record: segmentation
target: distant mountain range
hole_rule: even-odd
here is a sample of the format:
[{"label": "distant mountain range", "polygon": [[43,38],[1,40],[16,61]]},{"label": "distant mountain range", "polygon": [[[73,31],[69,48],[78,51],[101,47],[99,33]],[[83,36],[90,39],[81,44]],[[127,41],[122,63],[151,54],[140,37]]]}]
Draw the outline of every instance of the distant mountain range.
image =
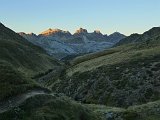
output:
[{"label": "distant mountain range", "polygon": [[148,43],[152,41],[152,42],[156,40],[156,42],[160,40],[155,39],[158,38],[160,35],[160,27],[153,27],[153,28],[147,31],[142,34],[139,34],[135,33],[131,35],[130,36],[123,39],[116,43],[115,46],[118,46],[127,44],[131,44],[145,42],[147,43],[148,41]]},{"label": "distant mountain range", "polygon": [[[160,27],[155,27],[148,31],[142,34],[133,34],[120,40],[118,39],[121,34],[117,33],[108,36],[103,34],[99,31],[95,31],[92,33],[88,33],[87,30],[81,28],[72,35],[70,32],[57,29],[50,29],[41,33],[40,35],[20,33],[18,34],[0,23],[0,120],[40,120],[44,119],[49,120],[98,120],[159,120],[160,116],[160,35]],[[64,59],[58,60],[46,53],[44,49],[52,55],[61,58],[67,55]],[[84,53],[93,52],[97,53],[86,54]],[[110,49],[102,50],[109,47],[112,46]],[[112,43],[107,45],[107,43]]]},{"label": "distant mountain range", "polygon": [[[63,77],[55,82],[53,82],[53,90],[60,93],[63,93],[75,99],[85,103],[100,104],[104,104],[108,106],[129,107],[129,106],[145,104],[145,103],[160,100],[160,27],[155,27],[147,31],[142,34],[134,34],[119,41],[116,45],[109,49],[100,52],[79,56],[69,61],[70,66],[66,69],[64,77]],[[153,111],[156,108],[152,108]],[[148,118],[143,120],[149,120]],[[134,120],[139,120],[137,119],[131,119]],[[157,119],[151,119],[154,120],[159,120]],[[124,120],[129,120],[128,118]]]},{"label": "distant mountain range", "polygon": [[63,58],[69,55],[73,55],[90,53],[104,50],[105,49],[112,47],[114,45],[122,39],[126,37],[126,36],[118,32],[116,32],[108,36],[109,35],[103,35],[100,31],[96,30],[94,32],[90,33],[85,29],[81,28],[77,30],[74,34],[72,34],[68,31],[64,31],[59,29],[51,29],[51,28],[47,30],[38,35],[37,35],[33,33],[27,34],[23,32],[18,33],[32,43],[41,47],[46,50],[48,54],[52,55],[59,59]]}]

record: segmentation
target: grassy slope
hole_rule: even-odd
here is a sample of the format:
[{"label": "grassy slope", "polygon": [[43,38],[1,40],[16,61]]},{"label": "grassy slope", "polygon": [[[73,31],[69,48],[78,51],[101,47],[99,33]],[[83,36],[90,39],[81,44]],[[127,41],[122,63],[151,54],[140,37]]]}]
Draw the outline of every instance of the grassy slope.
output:
[{"label": "grassy slope", "polygon": [[42,49],[34,45],[33,45],[23,38],[8,28],[7,29],[4,25],[0,24],[0,101],[12,96],[15,95],[19,94],[28,90],[31,89],[37,88],[37,84],[31,80],[31,77],[39,73],[44,72],[52,68],[53,70],[55,66],[60,66],[60,63],[56,60],[47,55]]},{"label": "grassy slope", "polygon": [[54,68],[54,66],[56,66],[60,65],[58,61],[52,58],[45,53],[46,52],[39,47],[38,47],[28,42],[23,38],[11,30],[0,24],[0,59],[6,61],[10,63],[18,70],[22,72],[28,76],[32,76],[40,72],[43,72],[48,70],[49,69]]},{"label": "grassy slope", "polygon": [[118,119],[125,120],[159,120],[160,111],[159,110],[160,105],[160,101],[150,102],[149,103],[140,105],[132,106],[126,109],[113,107],[108,107],[103,105],[87,104],[82,105],[71,100],[64,96],[60,96],[54,95],[56,96],[42,95],[37,95],[37,96],[30,98],[23,103],[23,104],[18,107],[16,107],[9,111],[2,114],[0,114],[0,120],[11,120],[15,119],[26,120],[105,120],[106,118],[116,120],[120,120]]},{"label": "grassy slope", "polygon": [[[99,58],[102,59],[103,59],[103,55],[105,57],[111,54],[114,55],[113,52],[119,54],[117,57],[118,59],[121,55],[122,52],[126,54],[127,57],[127,52],[132,51],[130,52],[142,49],[147,49],[155,47],[160,45],[160,27],[155,27],[153,28],[141,35],[139,34],[133,34],[130,36],[123,39],[114,46],[117,46],[113,48],[108,50],[96,53],[91,54],[78,57],[71,61],[71,65],[75,65],[81,63],[88,62],[86,61],[91,62],[95,60],[95,63]],[[74,66],[78,68],[80,67],[78,66]],[[109,60],[105,62],[110,62]],[[111,59],[113,60],[116,58]],[[117,55],[115,53],[115,56]],[[96,59],[96,60],[94,59],[95,57]],[[99,62],[98,66],[100,64]],[[74,70],[73,71],[74,73]]]},{"label": "grassy slope", "polygon": [[63,96],[59,97],[60,96],[39,95],[29,99],[20,106],[12,109],[12,110],[0,115],[0,120],[11,120],[15,119],[26,120],[100,120],[97,115],[86,107],[67,98]]},{"label": "grassy slope", "polygon": [[112,48],[108,50],[96,53],[91,54],[78,57],[74,59],[69,63],[71,63],[71,67],[68,69],[67,70],[67,75],[70,76],[75,73],[78,72],[83,72],[98,68],[99,67],[105,65],[110,65],[120,63],[124,61],[131,61],[135,59],[148,57],[151,56],[158,54],[159,54],[160,46],[160,36],[156,37],[155,37],[139,44],[140,43],[134,44],[130,44],[118,46],[114,48]]},{"label": "grassy slope", "polygon": [[[140,49],[134,46],[130,45],[131,46],[123,46],[116,48],[114,48],[110,50],[104,52],[102,56],[99,56],[99,54],[95,54],[91,57],[94,59],[90,59],[90,57],[85,61],[83,62],[83,58],[80,58],[73,61],[73,66],[67,70],[67,75],[70,76],[77,72],[83,72],[98,68],[98,67],[106,65],[111,65],[119,63],[126,61],[126,62],[129,61],[140,58],[144,58],[150,56],[152,56],[156,54],[159,54],[160,48],[159,46],[153,47],[155,48],[150,47],[142,49]],[[88,57],[86,56],[84,56],[84,59]],[[79,63],[79,61],[82,61],[82,62]],[[77,64],[78,62],[79,64]]]},{"label": "grassy slope", "polygon": [[[24,103],[24,104],[17,108],[15,108],[11,111],[7,113],[3,114],[4,115],[0,117],[7,119],[5,120],[10,120],[10,118],[18,118],[24,120],[30,120],[35,119],[33,120],[47,119],[62,120],[66,119],[71,120],[102,120],[109,116],[110,113],[112,113],[112,117],[116,120],[120,119],[125,120],[159,120],[159,112],[157,111],[159,106],[159,101],[154,102],[146,104],[139,106],[134,106],[128,109],[114,108],[104,106],[96,105],[85,105],[86,107],[80,104],[78,104],[68,99],[60,97],[56,98],[37,96],[37,97],[29,99],[29,100]],[[34,106],[34,111],[33,109]]]},{"label": "grassy slope", "polygon": [[103,119],[110,117],[111,117],[111,119],[117,120],[121,119],[122,120],[160,120],[160,110],[159,112],[160,104],[160,100],[153,102],[148,102],[150,103],[140,105],[132,106],[126,109],[113,107],[108,107],[104,105],[99,105],[91,104],[87,105],[87,104],[85,105],[97,114]]},{"label": "grassy slope", "polygon": [[[53,69],[58,66],[61,66],[61,63],[47,55],[41,48],[35,46],[28,42],[23,38],[1,24],[0,25],[0,101],[6,100],[10,97],[26,92],[27,90],[36,89],[40,87],[30,78],[38,74],[46,71],[49,69]],[[2,114],[0,114],[0,120],[11,120],[15,119],[28,120],[64,120],[99,120],[95,114],[84,106],[69,99],[65,97],[61,97],[55,96],[56,97],[45,95],[40,95],[28,99],[28,100],[18,107],[12,109],[12,110]]]},{"label": "grassy slope", "polygon": [[112,106],[119,106],[124,107],[131,106],[137,104],[142,104],[147,102],[156,100],[160,99],[160,91],[159,87],[160,83],[159,79],[160,71],[159,67],[160,63],[159,59],[160,59],[160,36],[155,36],[144,41],[140,43],[133,44],[129,44],[110,49],[110,50],[99,53],[84,56],[74,59],[71,63],[72,66],[66,70],[66,74],[63,78],[58,80],[53,86],[53,90],[64,93],[74,98],[83,102],[90,103],[98,103],[107,105]]},{"label": "grassy slope", "polygon": [[126,45],[127,44],[134,43],[138,43],[143,42],[149,39],[155,38],[155,37],[159,36],[160,27],[154,27],[148,31],[144,32],[146,33],[140,34],[133,34],[128,37],[125,38],[118,42],[115,46]]},{"label": "grassy slope", "polygon": [[19,94],[31,89],[38,88],[38,85],[35,83],[30,79],[25,76],[20,72],[14,69],[12,65],[3,61],[0,61],[0,101],[12,96],[15,95]]},{"label": "grassy slope", "polygon": [[[135,45],[117,47],[112,50],[115,52],[111,52],[105,51],[102,55],[94,54],[92,59],[80,59],[84,62],[73,62],[72,66],[67,72],[68,75],[73,76],[68,78],[64,81],[63,80],[59,83],[54,85],[61,84],[63,90],[68,93],[73,92],[77,92],[80,96],[86,95],[87,92],[92,92],[94,91],[84,91],[83,86],[81,89],[82,83],[84,86],[84,88],[90,89],[89,86],[92,85],[91,89],[95,89],[94,93],[95,95],[99,95],[93,97],[88,94],[87,95],[88,102],[97,103],[97,99],[103,92],[104,85],[109,81],[105,81],[103,76],[100,81],[100,76],[104,75],[107,79],[107,74],[116,72],[112,76],[108,76],[116,80],[121,76],[121,72],[127,72],[126,66],[131,71],[132,75],[138,74],[137,71],[142,67],[148,68],[156,73],[155,81],[148,81],[155,84],[148,84],[143,79],[141,84],[145,83],[145,85],[157,85],[158,89],[158,81],[157,81],[159,70],[159,57],[160,49],[158,44],[157,46],[157,40],[154,41],[151,46],[147,44],[147,49],[146,47],[146,43],[140,45],[134,46]],[[66,98],[61,97],[41,96],[41,95],[29,99],[19,107],[13,108],[13,110],[9,111],[4,114],[0,115],[0,119],[5,120],[19,119],[26,120],[32,120],[30,119],[39,120],[51,120],[49,119],[61,120],[65,119],[72,120],[99,120],[104,118],[102,116],[106,115],[109,111],[117,113],[122,113],[122,117],[126,120],[139,120],[137,119],[146,120],[159,120],[159,101],[154,102],[138,106],[129,107],[128,109],[114,108],[106,108],[102,106],[87,105],[92,111],[85,107]],[[18,44],[12,50],[8,49],[0,53],[0,72],[0,84],[1,88],[0,93],[2,93],[1,98],[5,98],[11,95],[26,91],[28,89],[33,89],[37,85],[25,75],[30,76],[42,71],[41,69],[45,70],[49,69],[45,66],[44,68],[43,62],[39,61],[42,66],[35,69],[34,72],[31,69],[33,64],[37,64],[34,61],[30,67],[29,66],[28,62],[23,63],[24,59],[20,60],[20,58],[26,57],[31,63],[32,61],[28,56],[38,48],[39,52],[39,48],[35,47],[34,50],[27,53],[28,57],[24,56],[21,56],[22,53],[18,54],[14,54],[20,51],[26,52],[26,48],[15,51],[13,50],[24,44],[23,41],[21,44],[21,37],[19,42],[17,41],[9,46],[10,42],[6,44],[2,41],[0,45],[5,45],[0,48],[4,49],[8,48],[16,43]],[[134,80],[129,83],[125,84],[123,81],[126,76],[122,76],[122,81],[118,81],[118,85],[124,85],[135,88]],[[17,37],[15,39],[12,34],[10,38],[3,37],[2,36],[0,40],[6,40],[11,38],[18,40]],[[150,92],[152,91],[149,86],[149,90],[147,89],[147,96],[155,95]],[[46,56],[45,53],[38,52],[32,56],[34,59],[34,55],[42,55]],[[98,84],[97,90],[93,87],[97,85],[94,79],[97,76],[96,80]],[[147,74],[152,78],[153,72],[152,74],[150,70]],[[68,86],[67,80],[69,80],[72,84]],[[118,86],[118,89],[124,88],[126,86]],[[75,66],[81,67],[83,68],[77,70]],[[117,56],[121,59],[114,60]],[[139,69],[130,69],[133,67],[137,68]],[[26,44],[29,44],[28,48],[31,44],[27,42]],[[111,60],[113,60],[111,63],[107,63]],[[108,60],[112,55],[112,59]],[[53,89],[57,88],[55,85]],[[69,88],[72,91],[68,91]],[[160,94],[156,94],[157,97]],[[121,58],[121,53],[123,55]],[[47,56],[50,60],[51,58]],[[106,64],[101,64],[103,62]],[[9,51],[8,54],[6,51]],[[43,58],[46,60],[46,57]],[[158,37],[155,39],[159,39]],[[10,55],[9,53],[13,53]],[[37,58],[32,60],[36,60]],[[44,62],[48,62],[48,60]],[[90,66],[90,62],[92,63]],[[79,93],[76,91],[80,91]],[[8,47],[5,46],[9,45]],[[8,55],[4,54],[7,53]],[[19,55],[22,57],[17,56]],[[70,73],[71,68],[72,70]],[[94,84],[91,83],[94,82]],[[85,85],[88,84],[88,86]],[[21,90],[22,91],[16,91]]]}]

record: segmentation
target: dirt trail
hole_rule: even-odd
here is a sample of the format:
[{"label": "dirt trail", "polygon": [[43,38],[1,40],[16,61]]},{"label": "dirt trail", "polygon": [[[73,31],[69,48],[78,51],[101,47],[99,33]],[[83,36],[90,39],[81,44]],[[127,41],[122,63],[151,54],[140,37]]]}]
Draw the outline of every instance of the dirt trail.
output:
[{"label": "dirt trail", "polygon": [[49,94],[41,90],[33,90],[35,91],[30,91],[26,93],[22,94],[18,96],[16,96],[7,100],[8,101],[0,102],[0,113],[2,113],[12,109],[14,107],[16,107],[23,103],[24,101],[31,97],[38,95]]}]

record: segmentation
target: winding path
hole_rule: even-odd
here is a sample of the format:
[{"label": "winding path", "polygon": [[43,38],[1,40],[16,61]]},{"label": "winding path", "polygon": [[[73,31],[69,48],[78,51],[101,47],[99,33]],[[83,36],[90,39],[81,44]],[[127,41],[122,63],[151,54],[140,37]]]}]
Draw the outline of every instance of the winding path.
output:
[{"label": "winding path", "polygon": [[14,107],[16,107],[23,103],[24,101],[31,97],[38,95],[48,94],[50,93],[47,93],[41,90],[33,90],[35,91],[30,91],[26,93],[22,94],[18,96],[13,97],[7,100],[8,101],[0,102],[0,113],[2,113],[12,109]]},{"label": "winding path", "polygon": [[[3,113],[12,109],[13,108],[18,106],[28,99],[28,98],[33,97],[37,95],[42,95],[47,94],[45,95],[50,95],[54,96],[53,95],[52,93],[45,92],[45,90],[31,90],[33,91],[29,91],[20,95],[13,97],[5,101],[1,102],[0,103],[0,113]],[[63,69],[64,68],[57,68],[55,69],[51,72],[46,75],[42,76],[43,77],[38,78],[38,83],[39,83],[45,87],[44,83],[48,80],[60,73]]]}]

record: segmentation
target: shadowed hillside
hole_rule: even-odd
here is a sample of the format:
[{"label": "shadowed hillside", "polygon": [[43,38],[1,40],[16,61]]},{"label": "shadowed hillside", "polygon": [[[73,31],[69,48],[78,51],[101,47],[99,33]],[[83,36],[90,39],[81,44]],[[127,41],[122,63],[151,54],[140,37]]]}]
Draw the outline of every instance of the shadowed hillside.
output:
[{"label": "shadowed hillside", "polygon": [[[159,67],[160,61],[160,33],[159,28],[154,28],[141,35],[138,42],[119,46],[106,51],[87,55],[73,59],[71,62],[71,66],[66,69],[66,72],[62,78],[53,84],[53,90],[64,93],[67,95],[72,97],[77,100],[81,101],[85,103],[93,103],[104,104],[110,106],[128,107],[129,106],[146,103],[151,101],[160,100],[160,80],[159,82],[160,75],[160,71]],[[129,39],[133,40],[132,35],[124,39]]]},{"label": "shadowed hillside", "polygon": [[68,98],[64,96],[50,95],[37,95],[37,96],[30,98],[23,103],[23,104],[18,107],[16,107],[9,111],[2,114],[0,114],[0,120],[14,120],[12,119],[19,120],[102,120],[99,116],[98,118],[97,113],[95,113],[83,105],[82,105],[79,103],[77,103]]},{"label": "shadowed hillside", "polygon": [[12,64],[18,70],[24,73],[29,76],[37,74],[37,73],[47,71],[47,70],[52,68],[55,66],[59,66],[60,64],[58,61],[51,57],[46,54],[44,50],[28,42],[22,37],[11,30],[5,27],[4,25],[0,24],[0,60],[3,60]]},{"label": "shadowed hillside", "polygon": [[22,93],[28,90],[35,89],[39,88],[37,84],[31,80],[31,77],[42,72],[44,72],[48,70],[49,69],[54,69],[55,66],[61,66],[60,62],[49,56],[40,48],[28,42],[23,38],[22,37],[11,30],[7,28],[2,24],[0,24],[0,94],[0,100],[2,100],[12,96],[15,95]]},{"label": "shadowed hillside", "polygon": [[50,93],[48,89],[38,86],[40,85],[30,78],[36,77],[40,77],[48,73],[52,68],[55,72],[59,67],[62,67],[62,63],[53,58],[48,55],[40,48],[28,42],[23,38],[11,30],[5,27],[4,25],[0,24],[0,120],[52,120],[82,120],[99,120],[98,116],[88,108],[64,96]]}]

